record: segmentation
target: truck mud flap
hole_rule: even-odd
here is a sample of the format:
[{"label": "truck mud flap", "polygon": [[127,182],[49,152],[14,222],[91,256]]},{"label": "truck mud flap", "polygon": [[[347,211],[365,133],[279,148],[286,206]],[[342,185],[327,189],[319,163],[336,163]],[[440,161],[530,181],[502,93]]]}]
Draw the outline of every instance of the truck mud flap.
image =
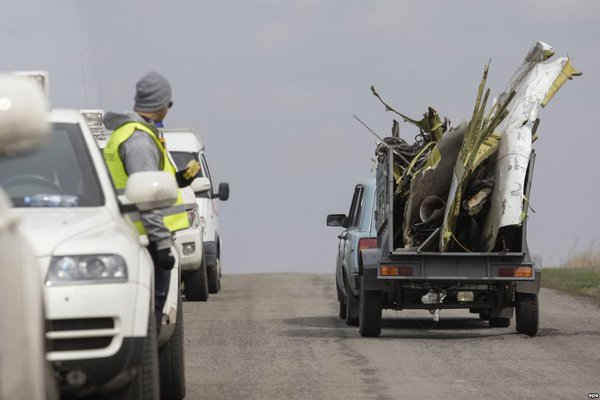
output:
[{"label": "truck mud flap", "polygon": [[516,292],[521,293],[538,294],[540,290],[541,276],[541,272],[538,268],[535,271],[535,280],[531,281],[517,281],[516,286]]},{"label": "truck mud flap", "polygon": [[377,249],[362,250],[359,265],[359,275],[363,278],[362,280],[365,290],[384,290],[389,286],[389,282],[378,279],[378,267],[382,252],[378,247]]}]

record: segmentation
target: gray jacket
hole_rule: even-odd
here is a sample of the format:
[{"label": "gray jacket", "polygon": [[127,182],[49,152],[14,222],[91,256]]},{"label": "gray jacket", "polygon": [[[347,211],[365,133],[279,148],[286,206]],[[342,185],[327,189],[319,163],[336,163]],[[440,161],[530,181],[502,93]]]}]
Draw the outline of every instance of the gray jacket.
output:
[{"label": "gray jacket", "polygon": [[[147,133],[141,131],[137,131],[119,147],[119,155],[124,164],[126,172],[129,175],[137,172],[150,171],[161,171],[160,164],[161,154],[154,141]],[[150,241],[155,243],[158,249],[164,249],[172,246],[172,236],[170,231],[165,227],[162,217],[158,211],[148,211],[139,214]],[[114,130],[127,122],[135,121],[144,123],[158,134],[158,130],[152,123],[148,123],[134,113],[122,114],[107,112],[104,117],[104,124],[109,130]]]}]

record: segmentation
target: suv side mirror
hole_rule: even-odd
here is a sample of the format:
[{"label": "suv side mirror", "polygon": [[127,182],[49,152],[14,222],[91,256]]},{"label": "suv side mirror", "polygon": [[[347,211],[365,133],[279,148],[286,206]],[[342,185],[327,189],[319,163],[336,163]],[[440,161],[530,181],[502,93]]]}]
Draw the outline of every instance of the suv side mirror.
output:
[{"label": "suv side mirror", "polygon": [[209,179],[205,177],[198,177],[194,179],[190,185],[191,189],[197,194],[208,191],[211,189],[211,184]]},{"label": "suv side mirror", "polygon": [[39,87],[29,80],[21,78],[8,76],[0,76],[0,155],[15,155],[33,150],[47,141],[51,131],[47,116],[48,104]]},{"label": "suv side mirror", "polygon": [[229,191],[229,185],[227,182],[223,182],[219,184],[219,189],[218,193],[216,193],[214,197],[218,197],[221,201],[226,201],[227,199],[228,201],[230,189]]},{"label": "suv side mirror", "polygon": [[334,227],[346,227],[346,222],[347,218],[345,214],[331,214],[327,216],[327,226]]},{"label": "suv side mirror", "polygon": [[176,201],[178,194],[178,187],[174,176],[166,172],[158,171],[137,172],[130,176],[127,183],[124,196],[118,196],[123,205],[134,204],[140,211],[144,211],[172,206]]}]

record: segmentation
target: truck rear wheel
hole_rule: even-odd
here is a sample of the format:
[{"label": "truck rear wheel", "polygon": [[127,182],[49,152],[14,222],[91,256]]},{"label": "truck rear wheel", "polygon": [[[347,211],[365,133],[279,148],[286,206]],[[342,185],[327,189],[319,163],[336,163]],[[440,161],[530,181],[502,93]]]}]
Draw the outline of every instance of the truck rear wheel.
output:
[{"label": "truck rear wheel", "polygon": [[184,286],[184,293],[188,301],[207,301],[209,296],[209,291],[208,284],[206,267],[203,263],[196,271],[188,272],[183,276]]},{"label": "truck rear wheel", "polygon": [[359,332],[362,337],[377,337],[380,335],[381,331],[383,300],[381,291],[368,291],[364,289],[364,282],[361,281],[359,304]]},{"label": "truck rear wheel", "polygon": [[516,293],[516,306],[515,310],[516,318],[516,328],[517,332],[525,334],[532,337],[537,335],[539,324],[539,308],[538,295],[536,294],[522,293]]},{"label": "truck rear wheel", "polygon": [[161,394],[163,399],[182,400],[185,396],[186,391],[185,384],[184,357],[183,309],[181,295],[178,298],[176,323],[174,332],[169,340],[159,351],[160,385]]}]

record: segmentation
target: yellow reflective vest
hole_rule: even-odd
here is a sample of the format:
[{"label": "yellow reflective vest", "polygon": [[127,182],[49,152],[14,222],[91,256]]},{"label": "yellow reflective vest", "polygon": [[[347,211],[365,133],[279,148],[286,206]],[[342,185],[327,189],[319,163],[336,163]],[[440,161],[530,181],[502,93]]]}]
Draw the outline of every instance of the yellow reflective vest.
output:
[{"label": "yellow reflective vest", "polygon": [[[122,125],[112,133],[103,151],[103,156],[111,176],[113,183],[119,194],[123,193],[128,180],[128,175],[119,153],[119,147],[137,131],[142,131],[149,135],[154,141],[161,154],[160,164],[158,168],[175,176],[176,169],[172,164],[168,156],[165,148],[151,128],[140,122],[131,121]],[[189,220],[180,190],[178,190],[178,195],[177,200],[174,206],[165,209],[157,210],[162,214],[165,227],[172,232],[184,229],[189,228]],[[147,234],[139,218],[135,218],[135,224],[140,235]]]}]

